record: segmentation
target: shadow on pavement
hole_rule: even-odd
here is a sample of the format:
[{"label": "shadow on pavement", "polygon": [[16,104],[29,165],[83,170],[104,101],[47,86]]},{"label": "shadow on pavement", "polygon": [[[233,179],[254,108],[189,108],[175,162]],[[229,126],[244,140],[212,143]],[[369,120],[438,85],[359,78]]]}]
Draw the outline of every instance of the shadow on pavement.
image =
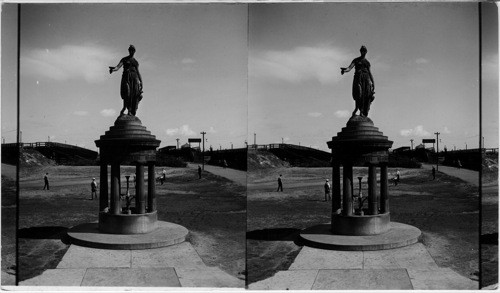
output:
[{"label": "shadow on pavement", "polygon": [[301,230],[294,228],[273,228],[275,229],[270,229],[256,230],[247,232],[247,239],[257,240],[276,241],[297,241],[298,237]]},{"label": "shadow on pavement", "polygon": [[19,238],[34,239],[59,239],[63,238],[69,228],[58,226],[46,226],[44,227],[34,227],[19,229],[17,234]]},{"label": "shadow on pavement", "polygon": [[498,244],[498,233],[493,233],[491,234],[485,234],[480,236],[480,243],[483,244]]}]

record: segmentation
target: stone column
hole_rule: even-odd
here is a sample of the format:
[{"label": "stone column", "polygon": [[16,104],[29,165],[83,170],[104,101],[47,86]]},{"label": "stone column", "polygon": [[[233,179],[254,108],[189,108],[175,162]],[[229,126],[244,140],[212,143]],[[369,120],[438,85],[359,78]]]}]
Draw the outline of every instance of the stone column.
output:
[{"label": "stone column", "polygon": [[388,185],[388,169],[386,164],[382,164],[380,170],[380,212],[383,213],[388,213],[389,211],[389,206]]},{"label": "stone column", "polygon": [[343,208],[342,212],[344,216],[352,216],[353,212],[352,190],[352,179],[353,175],[352,164],[343,164]]},{"label": "stone column", "polygon": [[115,162],[111,163],[111,188],[110,213],[115,215],[120,214],[121,214],[120,193],[120,167],[119,163]]},{"label": "stone column", "polygon": [[332,191],[331,189],[332,195],[332,218],[334,214],[335,215],[340,214],[341,210],[341,193],[340,172],[340,165],[339,161],[334,159],[332,163],[333,163],[332,172]]},{"label": "stone column", "polygon": [[156,206],[155,185],[155,164],[150,162],[148,165],[148,199],[147,210],[148,212],[152,212],[156,210]]},{"label": "stone column", "polygon": [[144,214],[145,212],[145,207],[146,201],[145,203],[144,188],[144,165],[137,163],[136,168],[136,198],[135,196],[136,204],[136,213],[140,214]]},{"label": "stone column", "polygon": [[101,162],[100,167],[100,182],[99,207],[99,211],[103,211],[105,208],[109,206],[108,199],[109,201],[108,194],[108,182],[107,163],[105,162]]},{"label": "stone column", "polygon": [[370,164],[369,166],[368,175],[368,207],[370,215],[377,215],[378,213],[378,205],[376,191],[376,169],[374,165]]}]

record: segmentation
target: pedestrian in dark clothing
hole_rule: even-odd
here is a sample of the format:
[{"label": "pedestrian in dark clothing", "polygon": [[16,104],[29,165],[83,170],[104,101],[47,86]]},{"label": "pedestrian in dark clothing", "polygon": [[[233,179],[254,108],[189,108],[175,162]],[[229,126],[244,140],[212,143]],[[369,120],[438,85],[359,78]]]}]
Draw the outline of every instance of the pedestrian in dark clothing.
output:
[{"label": "pedestrian in dark clothing", "polygon": [[324,185],[325,197],[325,202],[329,201],[327,200],[330,199],[331,201],[331,192],[330,194],[331,187],[329,183],[329,181],[327,178],[326,181]]},{"label": "pedestrian in dark clothing", "polygon": [[432,172],[433,180],[435,180],[436,170],[434,166],[432,168]]},{"label": "pedestrian in dark clothing", "polygon": [[49,186],[48,173],[46,173],[44,177],[44,186],[43,190],[47,189],[48,190],[50,189]]},{"label": "pedestrian in dark clothing", "polygon": [[198,171],[199,179],[203,178],[201,177],[202,175],[202,169],[199,165],[198,167]]},{"label": "pedestrian in dark clothing", "polygon": [[162,186],[163,184],[166,180],[166,171],[167,170],[163,169],[162,174],[160,178],[160,182]]},{"label": "pedestrian in dark clothing", "polygon": [[91,184],[91,200],[95,199],[94,198],[94,194],[96,199],[98,198],[97,193],[97,184],[95,180],[95,178],[93,178]]},{"label": "pedestrian in dark clothing", "polygon": [[278,179],[278,187],[277,191],[279,191],[283,192],[282,178],[280,177],[282,177],[281,173]]}]

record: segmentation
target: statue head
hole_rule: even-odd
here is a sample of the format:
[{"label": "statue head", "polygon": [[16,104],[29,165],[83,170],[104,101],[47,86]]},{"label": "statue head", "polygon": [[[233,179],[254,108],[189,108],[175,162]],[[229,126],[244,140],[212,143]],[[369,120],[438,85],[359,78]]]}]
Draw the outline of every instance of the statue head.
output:
[{"label": "statue head", "polygon": [[361,46],[360,50],[361,54],[366,54],[367,53],[367,49],[364,45],[362,46]]},{"label": "statue head", "polygon": [[135,53],[136,51],[135,47],[132,45],[130,45],[128,49],[129,53]]}]

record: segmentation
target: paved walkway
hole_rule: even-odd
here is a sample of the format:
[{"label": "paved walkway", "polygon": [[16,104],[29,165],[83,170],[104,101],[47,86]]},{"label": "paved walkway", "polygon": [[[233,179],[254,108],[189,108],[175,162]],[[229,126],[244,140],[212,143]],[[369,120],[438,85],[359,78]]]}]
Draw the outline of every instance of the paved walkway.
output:
[{"label": "paved walkway", "polygon": [[217,267],[209,267],[205,265],[200,257],[189,242],[184,242],[179,244],[162,248],[139,250],[111,250],[90,248],[73,245],[72,244],[56,268],[47,270],[39,276],[19,283],[20,286],[91,286],[128,288],[133,287],[193,287],[216,288],[226,287],[244,289],[244,281],[228,274]]},{"label": "paved walkway", "polygon": [[[461,168],[459,169],[455,167],[443,166],[439,165],[441,166],[438,167],[440,172],[444,173],[450,176],[456,177],[472,185],[478,186],[479,184],[479,172],[477,171],[470,170]],[[431,170],[433,165],[431,164],[422,164],[422,168],[426,169]]]},{"label": "paved walkway", "polygon": [[254,290],[362,290],[406,289],[427,290],[446,289],[450,290],[457,289],[478,289],[478,283],[460,275],[449,268],[443,268],[438,266],[421,242],[403,248],[374,251],[346,251],[324,250],[304,246],[287,271],[281,271],[269,278],[249,285],[249,289]]},{"label": "paved walkway", "polygon": [[[246,171],[242,171],[229,168],[225,168],[216,166],[208,165],[205,164],[204,169],[205,172],[209,172],[215,175],[221,176],[226,178],[240,185],[245,186],[247,185],[247,173]],[[188,167],[197,169],[198,168],[198,164],[190,163],[188,163]]]}]

